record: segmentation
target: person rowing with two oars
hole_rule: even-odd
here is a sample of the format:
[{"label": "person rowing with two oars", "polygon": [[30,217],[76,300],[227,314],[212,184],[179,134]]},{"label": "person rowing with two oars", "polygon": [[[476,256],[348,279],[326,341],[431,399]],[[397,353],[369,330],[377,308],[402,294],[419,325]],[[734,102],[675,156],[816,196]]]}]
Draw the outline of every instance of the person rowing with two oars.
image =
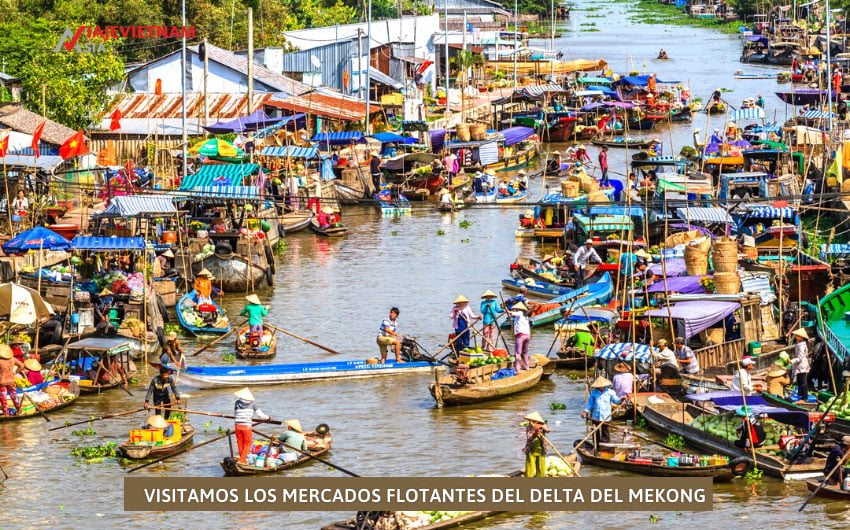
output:
[{"label": "person rowing with two oars", "polygon": [[169,417],[171,411],[167,409],[159,409],[163,406],[167,406],[172,403],[168,388],[175,397],[173,403],[180,404],[179,394],[176,389],[176,383],[171,375],[171,371],[166,365],[161,366],[159,375],[152,379],[145,398],[144,406],[145,410],[150,408],[150,400],[153,399],[154,410],[157,415],[163,414],[166,421]]}]

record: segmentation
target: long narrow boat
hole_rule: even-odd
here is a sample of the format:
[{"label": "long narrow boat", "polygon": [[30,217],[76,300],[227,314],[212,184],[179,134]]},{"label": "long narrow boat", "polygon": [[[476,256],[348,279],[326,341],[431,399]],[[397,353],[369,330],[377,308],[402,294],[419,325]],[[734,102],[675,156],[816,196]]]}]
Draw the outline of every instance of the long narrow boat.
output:
[{"label": "long narrow boat", "polygon": [[[715,482],[727,482],[732,480],[735,475],[731,465],[695,466],[670,466],[665,464],[649,463],[641,463],[625,460],[620,460],[602,457],[591,447],[580,446],[575,448],[583,463],[637,474],[662,477],[710,477]],[[746,465],[738,466],[745,469]]]},{"label": "long narrow boat", "polygon": [[[842,490],[839,486],[835,485],[821,487],[816,496],[831,499],[835,499],[847,501],[850,501],[850,491],[846,490]],[[806,483],[808,490],[812,492],[816,491],[823,481],[820,480],[808,480]]]},{"label": "long narrow boat", "polygon": [[[817,105],[827,100],[827,90],[807,89],[790,92],[776,92],[776,95],[785,103],[797,106],[804,105]],[[832,96],[834,100],[836,96],[834,91],[832,91]]]},{"label": "long narrow boat", "polygon": [[846,321],[845,316],[850,310],[850,284],[847,284],[827,295],[821,300],[818,309],[815,313],[817,322],[815,327],[818,334],[826,345],[833,360],[836,376],[841,372],[841,365],[845,363],[850,353],[850,323]]},{"label": "long narrow boat", "polygon": [[280,225],[283,229],[285,234],[297,232],[307,228],[314,215],[313,211],[308,209],[304,209],[285,213],[281,216]]},{"label": "long narrow boat", "polygon": [[252,339],[250,335],[250,326],[245,325],[238,333],[235,341],[236,357],[242,359],[250,359],[254,360],[261,359],[270,359],[276,355],[277,345],[277,341],[274,330],[264,326],[263,334],[255,340],[259,341],[255,344],[252,344]]},{"label": "long narrow boat", "polygon": [[[589,284],[553,299],[542,305],[530,316],[529,320],[532,327],[540,326],[552,323],[561,318],[561,307],[569,308],[573,311],[579,308],[608,302],[613,292],[613,286],[610,275],[607,271],[596,283]],[[505,321],[501,326],[506,329],[510,327],[510,321]]]},{"label": "long narrow boat", "polygon": [[[777,396],[764,392],[759,395],[767,402],[772,405],[794,411],[809,412],[818,410],[819,403],[814,403],[798,404]],[[826,423],[828,431],[836,437],[846,436],[850,436],[850,420],[836,416],[834,420]],[[825,403],[834,396],[827,392],[820,392],[817,397]]]},{"label": "long narrow boat", "polygon": [[429,384],[429,391],[439,406],[477,403],[500,398],[509,395],[525,391],[537,385],[543,375],[543,366],[538,363],[528,370],[520,372],[515,375],[491,381],[491,376],[500,370],[510,367],[507,361],[499,364],[470,368],[465,380],[459,381],[455,374],[437,376],[435,381]]},{"label": "long narrow boat", "polygon": [[[225,334],[231,331],[230,323],[226,320],[219,319],[215,324],[222,323],[226,325],[222,326],[216,326],[207,322],[200,326],[189,323],[184,314],[185,310],[195,311],[194,306],[194,289],[192,291],[182,296],[179,301],[176,308],[176,312],[178,320],[183,327],[194,334],[204,333],[207,334]],[[214,306],[217,315],[224,315],[221,307],[213,301],[209,301],[208,305]]]},{"label": "long narrow boat", "polygon": [[397,196],[393,197],[390,189],[382,189],[375,197],[376,200],[381,210],[382,215],[387,215],[391,216],[398,215],[405,215],[411,213],[411,205],[409,200],[400,191]]},{"label": "long narrow boat", "polygon": [[[294,468],[313,460],[311,457],[300,454],[297,459],[272,467],[258,467],[239,463],[238,459],[231,457],[224,458],[220,464],[226,476],[246,476],[267,475],[279,473],[285,470]],[[311,455],[316,457],[324,455],[331,449],[333,442],[333,438],[328,430],[323,435],[315,431],[304,432],[307,443],[307,448]]]},{"label": "long narrow boat", "polygon": [[495,200],[496,204],[507,204],[512,203],[523,202],[527,199],[528,195],[528,190],[520,190],[511,195],[496,195]]},{"label": "long narrow boat", "polygon": [[250,261],[244,257],[231,252],[226,254],[223,250],[221,253],[214,253],[193,264],[193,270],[196,274],[205,268],[211,272],[216,279],[213,284],[226,292],[244,292],[263,287],[263,285],[273,286],[273,274],[270,266],[263,267]]},{"label": "long narrow boat", "polygon": [[172,454],[181,451],[192,443],[195,432],[195,427],[185,421],[181,423],[181,435],[180,439],[172,442],[166,442],[162,445],[156,446],[136,444],[132,444],[128,441],[122,443],[117,447],[123,456],[130,459],[139,459],[156,458]]},{"label": "long narrow boat", "polygon": [[774,79],[779,79],[782,74],[780,73],[747,73],[740,72],[733,74],[735,79],[746,80]]},{"label": "long narrow boat", "polygon": [[369,363],[366,359],[315,363],[281,364],[249,366],[208,366],[200,367],[190,366],[181,371],[181,384],[201,389],[253,385],[269,385],[316,380],[337,379],[345,379],[405,374],[431,371],[436,363],[418,361],[402,363],[389,362],[383,363]]},{"label": "long narrow boat", "polygon": [[507,171],[517,169],[524,167],[535,158],[539,155],[538,148],[536,144],[528,148],[521,150],[507,157],[505,157],[494,163],[484,165],[483,169],[490,169],[496,171]]},{"label": "long narrow boat", "polygon": [[331,237],[342,237],[348,232],[348,228],[340,223],[336,226],[332,226],[324,228],[320,226],[317,220],[314,217],[310,222],[310,229],[320,235]]},{"label": "long narrow boat", "polygon": [[[45,413],[52,413],[68,407],[75,403],[80,394],[78,385],[75,391],[71,390],[72,385],[54,379],[40,384],[16,390],[22,410],[18,412],[15,416],[7,416],[0,413],[0,422],[23,420],[31,418],[41,417],[36,408],[41,401],[38,400],[43,396],[39,393],[43,392],[50,394],[52,405],[39,409]],[[49,388],[54,386],[65,390],[57,392]],[[31,403],[28,398],[24,395],[24,391],[32,399],[37,403]],[[11,400],[7,398],[7,402],[11,407]]]},{"label": "long narrow boat", "polygon": [[620,137],[611,140],[597,139],[592,140],[593,145],[604,146],[611,148],[633,148],[640,149],[649,147],[652,143],[650,140],[635,138],[627,138]]},{"label": "long narrow boat", "polygon": [[526,287],[528,295],[543,299],[550,299],[565,295],[574,289],[570,287],[540,282],[527,282],[522,280],[508,279],[502,279],[502,285],[504,289],[512,291],[519,291],[522,286]]}]

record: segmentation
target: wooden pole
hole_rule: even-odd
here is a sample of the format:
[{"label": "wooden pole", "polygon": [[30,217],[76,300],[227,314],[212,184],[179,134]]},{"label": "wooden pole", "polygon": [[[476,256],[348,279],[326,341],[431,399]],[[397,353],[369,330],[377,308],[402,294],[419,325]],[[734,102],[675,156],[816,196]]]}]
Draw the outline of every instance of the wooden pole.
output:
[{"label": "wooden pole", "polygon": [[340,354],[340,352],[327,347],[305,338],[299,336],[293,333],[273,325],[266,323],[265,325],[272,329],[288,335],[303,341],[304,342],[315,346],[329,352],[335,354]]},{"label": "wooden pole", "polygon": [[833,392],[837,392],[838,388],[836,382],[832,362],[829,345],[826,337],[824,320],[825,316],[821,310],[821,300],[818,296],[817,301],[818,314],[821,334],[823,339],[824,347],[828,362],[831,383]]}]

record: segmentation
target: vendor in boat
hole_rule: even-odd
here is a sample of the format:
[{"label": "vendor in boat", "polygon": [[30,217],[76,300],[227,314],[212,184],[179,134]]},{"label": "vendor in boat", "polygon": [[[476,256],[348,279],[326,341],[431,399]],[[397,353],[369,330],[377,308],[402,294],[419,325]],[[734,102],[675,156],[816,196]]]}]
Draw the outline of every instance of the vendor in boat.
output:
[{"label": "vendor in boat", "polygon": [[722,93],[722,89],[720,88],[716,88],[711,95],[710,100],[714,103],[718,103],[721,101]]},{"label": "vendor in boat", "polygon": [[252,425],[255,420],[269,420],[272,418],[263,412],[257,405],[254,397],[251,391],[246,387],[234,393],[237,399],[234,406],[235,426],[235,434],[238,448],[239,458],[239,463],[246,464],[247,462],[246,458],[251,449],[253,438],[253,434]]},{"label": "vendor in boat", "polygon": [[509,298],[504,301],[505,308],[508,310],[512,309],[514,305],[521,302],[525,304],[529,311],[533,311],[539,304],[531,302],[527,299],[527,287],[524,283],[519,286],[519,293],[513,297]]},{"label": "vendor in boat", "polygon": [[176,273],[172,265],[172,260],[176,257],[171,249],[167,249],[166,251],[162,253],[156,258],[159,265],[162,277],[167,276]]},{"label": "vendor in boat", "polygon": [[317,222],[321,228],[329,228],[336,225],[339,221],[339,216],[332,207],[328,206],[323,206],[320,210],[316,217]]},{"label": "vendor in boat", "polygon": [[125,389],[129,387],[129,380],[123,367],[117,358],[117,354],[104,354],[100,359],[97,365],[95,376],[90,379],[100,385],[108,385],[115,382],[116,378],[120,377]]},{"label": "vendor in boat", "polygon": [[[768,370],[766,374],[767,392],[773,395],[784,398],[785,396],[785,387],[791,383],[789,372],[786,368],[774,362]],[[782,353],[787,355],[787,353],[783,352]]]},{"label": "vendor in boat", "polygon": [[468,328],[472,326],[473,321],[483,318],[474,314],[469,306],[469,300],[461,294],[454,301],[452,310],[450,314],[452,321],[455,336],[454,343],[455,350],[459,351],[468,348],[470,339],[471,332]]},{"label": "vendor in boat", "polygon": [[381,364],[386,363],[387,359],[387,350],[390,346],[394,348],[396,362],[399,363],[403,362],[400,357],[400,350],[403,336],[397,333],[397,319],[400,313],[398,307],[392,307],[387,318],[382,321],[376,341],[379,347],[381,356]]},{"label": "vendor in boat", "polygon": [[525,191],[528,187],[528,177],[525,170],[520,170],[517,174],[517,186],[519,191]]},{"label": "vendor in boat", "polygon": [[31,358],[24,361],[25,373],[27,379],[30,385],[38,385],[44,383],[44,378],[41,371],[43,367],[38,360]]},{"label": "vendor in boat", "polygon": [[240,313],[240,316],[248,316],[249,329],[249,333],[263,335],[263,317],[268,315],[268,309],[264,306],[259,298],[256,294],[251,294],[245,298],[248,303]]},{"label": "vendor in boat", "polygon": [[13,337],[8,344],[12,351],[14,358],[22,363],[25,359],[25,355],[23,349],[23,345],[27,343],[18,337]]},{"label": "vendor in boat", "polygon": [[181,368],[185,368],[185,360],[184,351],[179,341],[177,333],[172,331],[166,336],[166,340],[163,346],[160,361],[162,365],[178,366]]},{"label": "vendor in boat", "polygon": [[516,372],[527,371],[529,367],[528,347],[529,347],[531,329],[528,314],[528,307],[522,302],[518,302],[507,312],[513,319],[513,330],[515,337],[515,361],[514,368]]},{"label": "vendor in boat", "polygon": [[657,59],[665,60],[669,59],[669,58],[666,51],[663,49],[662,48],[659,52]]},{"label": "vendor in boat", "polygon": [[612,404],[620,405],[621,401],[611,388],[612,384],[609,380],[599,375],[591,385],[591,391],[585,407],[581,414],[581,418],[590,418],[594,428],[598,427],[595,433],[596,444],[605,443],[610,443],[610,436],[608,422],[610,421],[612,412]]},{"label": "vendor in boat", "polygon": [[168,438],[172,437],[174,433],[174,424],[168,422],[167,420],[168,416],[163,417],[162,415],[156,414],[147,418],[147,419],[142,429],[154,429],[163,430],[163,437]]},{"label": "vendor in boat", "polygon": [[[595,352],[596,346],[596,339],[586,323],[581,323],[573,327],[574,333],[567,341],[569,347],[577,348],[582,353],[591,358]],[[560,310],[562,315],[565,319],[569,310],[567,307],[564,307]]]},{"label": "vendor in boat", "polygon": [[[661,373],[660,367],[666,365],[672,365],[678,372],[678,364],[677,359],[673,351],[668,348],[667,340],[662,338],[657,341],[657,345],[652,350],[651,355],[651,359],[655,367],[656,375]],[[653,341],[650,341],[650,346],[653,347]]]},{"label": "vendor in boat", "polygon": [[588,153],[585,144],[581,144],[576,148],[574,156],[577,162],[581,164],[589,164],[593,161]]},{"label": "vendor in boat", "polygon": [[193,286],[195,292],[194,299],[196,305],[207,304],[213,304],[212,297],[221,295],[221,290],[213,286],[212,282],[215,278],[213,274],[207,269],[203,268],[196,276]]},{"label": "vendor in boat", "polygon": [[736,430],[740,438],[734,442],[734,446],[744,449],[750,449],[750,447],[758,448],[763,446],[766,440],[766,432],[760,420],[750,411],[749,407],[741,406],[736,410],[736,414],[744,419]]},{"label": "vendor in boat", "polygon": [[11,416],[10,411],[6,399],[7,393],[11,400],[17,415],[19,414],[21,407],[15,384],[15,375],[18,370],[24,368],[24,364],[14,358],[13,353],[7,344],[0,344],[0,405],[2,408],[4,416]]},{"label": "vendor in boat", "polygon": [[751,358],[747,357],[742,359],[740,362],[740,368],[736,370],[730,385],[730,390],[737,391],[741,391],[746,395],[752,395],[755,390],[752,382],[750,373],[754,369],[755,363]]},{"label": "vendor in boat", "polygon": [[613,369],[616,373],[612,379],[613,389],[618,398],[623,399],[627,397],[627,395],[634,392],[635,377],[632,371],[632,367],[621,361],[615,365]]},{"label": "vendor in boat", "polygon": [[[174,379],[171,375],[171,370],[165,366],[161,366],[159,370],[159,374],[152,379],[148,388],[143,406],[146,410],[150,408],[150,401],[153,400],[154,409],[156,414],[163,414],[167,420],[170,415],[170,410],[164,410],[164,406],[180,403],[179,395],[176,389],[176,383]],[[169,392],[169,388],[173,398],[173,402]]]},{"label": "vendor in boat", "polygon": [[497,295],[488,289],[481,297],[480,309],[482,320],[483,349],[490,351],[496,348],[498,335],[497,320],[498,315],[504,312],[496,300]]},{"label": "vendor in boat", "polygon": [[712,144],[722,144],[724,140],[724,139],[719,128],[715,128],[710,138],[709,143]]},{"label": "vendor in boat", "polygon": [[587,265],[592,263],[601,264],[602,260],[594,248],[592,239],[587,239],[584,246],[578,248],[573,255],[572,261],[575,273],[575,287],[579,288],[583,286],[586,279],[586,271]]},{"label": "vendor in boat", "polygon": [[113,301],[113,293],[109,289],[105,288],[98,293],[97,301],[95,303],[95,309],[98,319],[98,323],[103,322],[110,322],[110,311]]},{"label": "vendor in boat", "polygon": [[649,268],[649,267],[646,261],[640,261],[637,266],[636,278],[640,283],[642,288],[645,289],[658,279],[653,270]]},{"label": "vendor in boat", "polygon": [[370,158],[368,163],[372,180],[373,186],[376,191],[379,191],[383,182],[382,173],[380,168],[382,161],[377,152],[373,150],[370,153]]},{"label": "vendor in boat", "polygon": [[675,342],[675,348],[674,352],[681,372],[687,374],[691,374],[691,375],[699,373],[700,367],[697,359],[692,349],[685,344],[685,339],[682,337],[676,337]]},{"label": "vendor in boat", "polygon": [[544,440],[545,434],[551,431],[540,414],[536,411],[534,411],[523,418],[528,421],[526,428],[526,443],[523,451],[526,455],[525,474],[526,477],[546,477],[546,449]]},{"label": "vendor in boat", "polygon": [[840,486],[844,484],[844,480],[850,471],[847,467],[839,467],[833,472],[831,471],[835,468],[844,460],[844,456],[850,448],[850,436],[844,435],[836,445],[831,448],[828,454],[823,472],[825,479],[824,481],[827,486]]},{"label": "vendor in boat", "polygon": [[451,193],[447,188],[441,188],[438,193],[439,197],[440,205],[447,208],[451,208],[454,203]]},{"label": "vendor in boat", "polygon": [[284,421],[287,428],[282,435],[277,437],[278,441],[282,444],[283,453],[281,458],[285,461],[290,461],[295,460],[302,455],[302,452],[307,452],[308,448],[306,438],[299,420],[297,418]]},{"label": "vendor in boat", "polygon": [[809,337],[805,329],[800,328],[792,332],[795,343],[795,352],[791,362],[797,383],[799,399],[798,403],[806,403],[808,398],[808,377],[810,369],[810,365],[807,342]]}]

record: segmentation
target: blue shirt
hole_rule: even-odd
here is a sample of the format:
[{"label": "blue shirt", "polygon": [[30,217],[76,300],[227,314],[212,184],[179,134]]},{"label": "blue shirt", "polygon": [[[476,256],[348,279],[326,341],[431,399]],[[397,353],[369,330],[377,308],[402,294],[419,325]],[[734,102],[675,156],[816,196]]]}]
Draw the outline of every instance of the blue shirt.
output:
[{"label": "blue shirt", "polygon": [[584,411],[589,413],[592,419],[598,421],[610,421],[612,410],[612,404],[620,404],[621,400],[617,396],[614,390],[609,387],[605,389],[593,388],[590,394],[586,405]]},{"label": "blue shirt", "polygon": [[497,315],[504,312],[495,299],[492,298],[483,300],[480,305],[480,311],[483,318],[482,325],[490,325],[495,323]]},{"label": "blue shirt", "polygon": [[522,294],[519,294],[515,296],[504,301],[506,306],[510,307],[520,302],[522,302],[527,305],[526,300],[526,296]]},{"label": "blue shirt", "polygon": [[379,332],[379,336],[391,336],[387,331],[387,329],[395,333],[397,324],[397,320],[392,320],[387,316],[382,322]]},{"label": "blue shirt", "polygon": [[620,268],[621,274],[628,276],[633,275],[634,267],[637,261],[637,257],[634,253],[626,252],[621,255],[620,260]]}]

